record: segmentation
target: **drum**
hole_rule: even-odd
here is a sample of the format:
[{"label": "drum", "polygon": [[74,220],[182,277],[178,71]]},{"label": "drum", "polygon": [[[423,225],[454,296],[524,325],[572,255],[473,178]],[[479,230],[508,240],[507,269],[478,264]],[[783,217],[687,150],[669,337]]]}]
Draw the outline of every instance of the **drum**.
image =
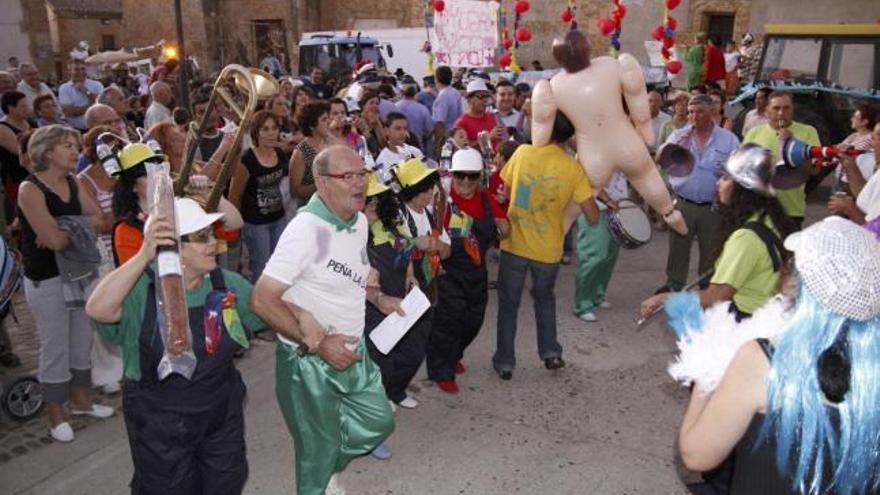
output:
[{"label": "drum", "polygon": [[630,200],[621,200],[618,202],[620,209],[616,212],[609,212],[606,216],[608,228],[613,238],[623,247],[627,249],[634,249],[643,245],[650,241],[652,234],[652,230],[651,223],[648,216],[640,207]]}]

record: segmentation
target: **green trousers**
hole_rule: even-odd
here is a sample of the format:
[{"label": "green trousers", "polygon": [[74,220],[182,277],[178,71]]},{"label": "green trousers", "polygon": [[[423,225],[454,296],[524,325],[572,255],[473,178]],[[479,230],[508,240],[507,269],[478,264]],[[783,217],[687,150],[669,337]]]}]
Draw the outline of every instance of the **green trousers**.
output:
[{"label": "green trousers", "polygon": [[607,211],[601,211],[599,221],[595,224],[590,224],[583,215],[578,217],[578,225],[576,247],[578,258],[575,280],[575,291],[573,311],[576,316],[595,310],[605,299],[606,293],[619,252],[619,245],[609,232],[606,221]]},{"label": "green trousers", "polygon": [[356,351],[364,357],[344,371],[337,371],[316,355],[299,356],[294,348],[280,341],[276,346],[276,394],[281,410],[294,441],[297,495],[322,495],[332,475],[342,470],[354,458],[370,452],[390,434],[394,426],[391,408],[382,385],[379,369],[369,357],[362,339]]},{"label": "green trousers", "polygon": [[667,286],[673,291],[679,291],[686,285],[690,261],[691,244],[696,236],[699,247],[699,253],[698,274],[702,274],[709,270],[714,264],[714,258],[721,226],[721,219],[720,214],[713,210],[711,205],[700,205],[680,200],[678,206],[685,220],[689,231],[687,235],[681,236],[670,229],[669,234],[669,251],[667,261]]}]

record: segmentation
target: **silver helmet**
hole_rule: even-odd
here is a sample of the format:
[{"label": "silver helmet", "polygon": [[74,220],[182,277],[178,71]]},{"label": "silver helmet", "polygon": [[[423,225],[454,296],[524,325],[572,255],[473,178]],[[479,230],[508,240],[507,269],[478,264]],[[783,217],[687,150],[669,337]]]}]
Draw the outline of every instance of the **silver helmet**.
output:
[{"label": "silver helmet", "polygon": [[750,143],[742,146],[730,156],[725,165],[726,172],[739,184],[743,187],[766,196],[775,196],[775,190],[771,184],[775,169],[773,158],[770,151],[756,144]]}]

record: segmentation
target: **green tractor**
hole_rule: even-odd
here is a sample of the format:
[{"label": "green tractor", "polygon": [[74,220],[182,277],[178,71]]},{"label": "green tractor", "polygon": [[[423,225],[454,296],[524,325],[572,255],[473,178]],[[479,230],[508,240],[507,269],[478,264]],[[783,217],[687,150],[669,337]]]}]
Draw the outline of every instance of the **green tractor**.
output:
[{"label": "green tractor", "polygon": [[[852,132],[849,119],[857,106],[867,103],[880,105],[880,24],[848,25],[780,25],[765,25],[764,46],[756,76],[742,88],[731,104],[742,106],[734,121],[733,131],[740,135],[746,113],[754,107],[755,94],[763,87],[790,93],[794,96],[795,120],[812,126],[817,129],[822,145],[836,145]],[[822,174],[813,178],[807,186],[808,192],[814,189],[826,175]]]}]

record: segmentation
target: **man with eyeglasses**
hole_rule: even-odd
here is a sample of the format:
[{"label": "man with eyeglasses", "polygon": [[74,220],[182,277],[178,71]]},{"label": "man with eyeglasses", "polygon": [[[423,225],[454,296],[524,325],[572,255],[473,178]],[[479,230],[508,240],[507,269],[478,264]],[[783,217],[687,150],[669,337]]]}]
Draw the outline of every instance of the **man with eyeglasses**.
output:
[{"label": "man with eyeglasses", "polygon": [[[118,115],[113,108],[107,105],[99,103],[95,103],[88,108],[83,116],[86,127],[85,132],[99,126],[105,126],[111,128],[112,132],[122,137],[128,137],[128,133],[124,119]],[[77,168],[77,173],[82,172],[89,164],[89,160],[81,152]]]},{"label": "man with eyeglasses", "polygon": [[490,134],[493,149],[505,134],[505,126],[496,118],[495,114],[487,111],[488,102],[491,94],[484,80],[480,78],[474,78],[468,84],[466,89],[468,109],[455,123],[453,127],[463,128],[466,132],[468,141],[473,148],[479,147],[478,138],[480,133],[485,131]]},{"label": "man with eyeglasses", "polygon": [[252,308],[280,334],[276,357],[276,396],[294,442],[296,462],[297,493],[301,495],[339,494],[344,492],[335,477],[353,458],[371,452],[393,429],[393,419],[378,368],[370,358],[364,358],[365,347],[363,338],[367,281],[370,268],[367,252],[368,226],[362,211],[366,202],[367,172],[359,156],[347,146],[335,145],[324,150],[313,160],[316,192],[286,228],[254,289]]},{"label": "man with eyeglasses", "polygon": [[71,59],[68,66],[71,79],[60,86],[58,100],[64,114],[71,126],[83,132],[88,131],[85,114],[89,107],[96,102],[98,96],[104,88],[100,82],[87,78],[85,63],[81,60]]}]

